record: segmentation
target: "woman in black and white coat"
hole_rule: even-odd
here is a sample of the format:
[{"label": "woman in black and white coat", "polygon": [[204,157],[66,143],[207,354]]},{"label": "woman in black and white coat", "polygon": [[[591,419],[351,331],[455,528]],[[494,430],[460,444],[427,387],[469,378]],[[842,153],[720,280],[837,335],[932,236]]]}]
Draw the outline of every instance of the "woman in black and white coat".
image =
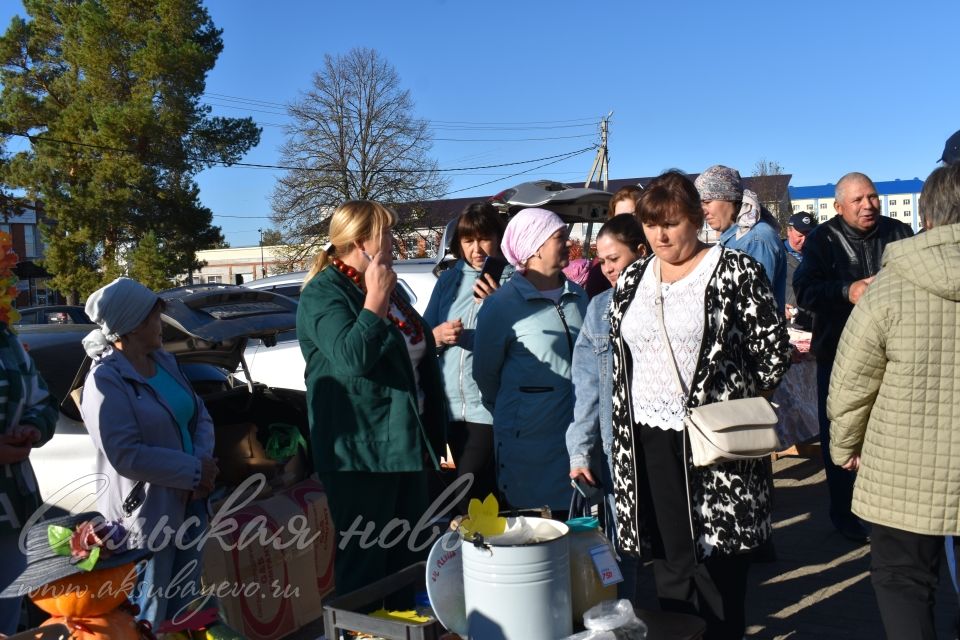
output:
[{"label": "woman in black and white coat", "polygon": [[[770,501],[772,482],[769,467],[763,460],[724,463],[694,468],[683,428],[687,409],[713,402],[769,394],[787,371],[791,349],[785,325],[761,266],[746,254],[718,246],[708,246],[697,239],[704,220],[702,206],[695,185],[683,175],[672,171],[655,179],[642,194],[636,211],[655,255],[628,267],[619,278],[612,305],[611,334],[614,341],[614,442],[613,459],[619,542],[623,552],[652,557],[661,609],[697,614],[707,620],[707,638],[742,638],[745,630],[744,601],[751,553],[771,536]],[[656,304],[662,304],[673,357],[665,347]],[[685,392],[678,391],[671,357],[675,358]],[[660,264],[662,298],[657,301],[655,268]]]}]

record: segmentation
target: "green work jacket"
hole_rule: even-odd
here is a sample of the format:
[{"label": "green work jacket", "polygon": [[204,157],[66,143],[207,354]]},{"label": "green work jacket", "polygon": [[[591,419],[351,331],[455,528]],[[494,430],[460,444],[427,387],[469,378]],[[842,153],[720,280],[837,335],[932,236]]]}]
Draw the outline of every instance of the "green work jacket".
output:
[{"label": "green work jacket", "polygon": [[304,357],[308,413],[316,471],[408,472],[437,467],[437,455],[443,452],[446,424],[446,407],[431,327],[424,325],[423,336],[428,348],[418,368],[420,386],[426,395],[423,416],[418,411],[417,387],[404,336],[392,322],[364,309],[364,295],[354,283],[335,268],[329,266],[305,284],[300,298],[297,321],[297,333]]}]

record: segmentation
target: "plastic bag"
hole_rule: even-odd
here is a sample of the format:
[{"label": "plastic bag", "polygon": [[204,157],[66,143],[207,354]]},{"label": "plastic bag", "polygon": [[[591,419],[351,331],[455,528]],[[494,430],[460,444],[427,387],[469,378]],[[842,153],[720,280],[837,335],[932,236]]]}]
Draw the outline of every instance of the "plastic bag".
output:
[{"label": "plastic bag", "polygon": [[[612,632],[615,638],[622,640],[645,640],[647,633],[647,626],[636,615],[630,601],[626,599],[604,601],[590,609],[584,614],[584,625],[587,630],[597,632]],[[591,639],[605,636],[586,636]]]},{"label": "plastic bag", "polygon": [[266,449],[266,455],[273,460],[283,462],[295,455],[300,448],[307,452],[307,444],[297,426],[284,423],[273,423],[268,426],[268,437]]}]

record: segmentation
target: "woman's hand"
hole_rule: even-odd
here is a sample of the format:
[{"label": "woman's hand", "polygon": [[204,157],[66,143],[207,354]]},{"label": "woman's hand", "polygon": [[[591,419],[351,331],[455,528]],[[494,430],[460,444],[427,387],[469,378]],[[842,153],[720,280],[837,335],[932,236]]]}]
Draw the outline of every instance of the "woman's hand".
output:
[{"label": "woman's hand", "polygon": [[215,487],[215,479],[219,472],[216,458],[203,458],[201,461],[201,479],[191,495],[191,499],[202,499],[209,495]]},{"label": "woman's hand", "polygon": [[445,322],[433,329],[434,340],[438,346],[451,346],[457,344],[464,328],[461,319],[458,318],[454,320]]},{"label": "woman's hand", "polygon": [[597,483],[592,474],[589,468],[578,467],[570,470],[569,477],[574,481],[581,477],[589,484],[595,486]]},{"label": "woman's hand", "polygon": [[27,459],[32,451],[32,446],[27,444],[12,444],[6,441],[6,436],[0,444],[0,465],[7,465],[17,463]]},{"label": "woman's hand", "polygon": [[855,472],[859,470],[860,464],[860,454],[854,454],[840,467],[846,470]]},{"label": "woman's hand", "polygon": [[500,288],[498,281],[494,279],[488,272],[481,277],[478,277],[473,286],[473,290],[476,301],[478,302],[490,295],[495,291]]},{"label": "woman's hand", "polygon": [[386,317],[389,306],[390,297],[396,284],[397,276],[390,266],[380,263],[382,252],[378,252],[372,258],[367,268],[364,272],[364,282],[367,292],[364,307],[382,318]]},{"label": "woman's hand", "polygon": [[22,445],[30,447],[40,441],[42,435],[39,429],[33,425],[29,424],[17,424],[7,435],[7,441],[11,444]]}]

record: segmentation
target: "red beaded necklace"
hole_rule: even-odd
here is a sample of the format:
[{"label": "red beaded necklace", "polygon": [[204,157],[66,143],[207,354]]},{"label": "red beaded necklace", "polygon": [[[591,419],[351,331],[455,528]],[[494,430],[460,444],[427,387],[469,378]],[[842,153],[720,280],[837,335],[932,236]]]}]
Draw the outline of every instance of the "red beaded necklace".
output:
[{"label": "red beaded necklace", "polygon": [[[410,344],[417,344],[424,339],[424,330],[423,326],[411,305],[394,289],[391,295],[391,303],[398,308],[405,319],[397,318],[388,309],[387,318],[404,334],[410,337]],[[339,271],[352,281],[365,293],[365,288],[361,282],[361,275],[356,269],[333,257],[332,263]]]}]

